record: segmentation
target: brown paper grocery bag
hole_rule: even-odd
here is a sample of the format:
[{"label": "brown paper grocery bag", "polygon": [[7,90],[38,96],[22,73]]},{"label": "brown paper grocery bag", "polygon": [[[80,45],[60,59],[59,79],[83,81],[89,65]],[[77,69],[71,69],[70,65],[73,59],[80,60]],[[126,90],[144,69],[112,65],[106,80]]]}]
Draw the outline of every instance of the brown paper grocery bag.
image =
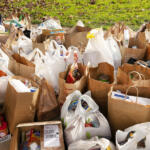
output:
[{"label": "brown paper grocery bag", "polygon": [[33,78],[32,77],[35,72],[35,65],[23,57],[16,53],[11,56],[13,57],[10,57],[9,63],[8,67],[10,71],[14,73],[16,75],[18,75],[29,78]]},{"label": "brown paper grocery bag", "polygon": [[[12,135],[17,124],[22,123],[29,122],[33,122],[34,120],[36,108],[37,103],[38,93],[39,93],[38,86],[35,82],[31,81],[32,85],[35,87],[37,87],[37,90],[34,92],[32,92],[18,93],[13,86],[9,83],[8,84],[5,101],[4,106],[5,106],[5,110],[6,118],[8,122],[10,132]],[[15,76],[12,78],[17,79],[23,81],[24,81],[27,79],[19,76]]]},{"label": "brown paper grocery bag", "polygon": [[66,98],[68,95],[76,90],[80,90],[79,91],[83,92],[86,86],[86,67],[84,65],[80,64],[78,64],[79,70],[82,76],[80,79],[80,80],[77,81],[73,84],[66,83],[66,79],[65,81],[67,73],[71,66],[71,65],[69,66],[65,72],[61,72],[59,75],[59,95],[58,100],[61,105],[65,102]]},{"label": "brown paper grocery bag", "polygon": [[71,31],[65,34],[65,43],[64,43],[67,48],[71,46],[79,47],[77,48],[82,52],[84,52],[86,45],[87,47],[88,39],[86,37],[88,32],[90,31],[90,28],[82,27],[75,27],[71,29]]},{"label": "brown paper grocery bag", "polygon": [[49,84],[48,83],[44,78],[41,82],[39,94],[38,105],[37,107],[38,111],[37,110],[38,121],[49,121],[58,117],[59,115],[59,109],[58,102],[56,98],[55,92],[52,86]]},{"label": "brown paper grocery bag", "polygon": [[127,64],[123,64],[122,66],[118,68],[117,77],[117,84],[131,84],[132,82],[130,78],[129,73],[133,71],[138,72],[138,73],[143,75],[145,80],[149,80],[150,78],[150,68],[141,66],[139,65],[133,64],[135,65]]},{"label": "brown paper grocery bag", "polygon": [[[127,85],[121,86],[123,85],[114,85],[113,89],[111,89],[108,95],[108,116],[111,127],[114,133],[115,133],[115,131],[119,129],[122,130],[136,124],[150,121],[150,106],[146,106],[141,104],[130,102],[111,97],[112,91],[120,90],[122,93],[126,93],[128,88],[131,87]],[[143,97],[150,98],[149,92],[150,90],[150,88],[143,88],[138,87],[138,93],[137,95],[137,91],[135,88],[131,88],[129,89],[127,94],[130,95],[138,96]]]},{"label": "brown paper grocery bag", "polygon": [[[141,45],[141,43],[140,45],[141,41],[136,41],[135,39],[131,38],[129,42],[129,47],[127,48],[124,47],[123,49],[124,53],[123,55],[122,62],[124,63],[129,62],[127,61],[131,58],[133,58],[137,60],[142,60],[144,57],[146,53],[146,45]],[[136,48],[131,48],[134,46],[138,47]]]},{"label": "brown paper grocery bag", "polygon": [[[88,86],[88,90],[90,90],[92,95],[92,97],[95,101],[100,107],[100,111],[102,111],[106,116],[107,114],[107,105],[108,97],[108,93],[112,84],[114,81],[114,67],[107,63],[101,63],[97,66],[99,67],[93,68],[89,68]],[[109,76],[110,78],[110,84],[106,82],[104,82],[97,80],[99,75],[101,74],[104,74]]]}]

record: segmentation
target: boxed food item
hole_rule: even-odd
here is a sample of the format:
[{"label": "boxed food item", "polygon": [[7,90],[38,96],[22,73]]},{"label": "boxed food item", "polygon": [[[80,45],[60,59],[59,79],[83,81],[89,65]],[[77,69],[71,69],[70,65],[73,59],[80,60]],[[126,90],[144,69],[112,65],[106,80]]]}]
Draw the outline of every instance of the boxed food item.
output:
[{"label": "boxed food item", "polygon": [[33,123],[19,124],[16,129],[13,137],[11,143],[11,150],[22,150],[26,149],[27,150],[32,148],[33,150],[34,148],[37,150],[65,150],[64,146],[63,133],[62,129],[62,125],[60,121],[50,121],[48,122],[41,122]]}]

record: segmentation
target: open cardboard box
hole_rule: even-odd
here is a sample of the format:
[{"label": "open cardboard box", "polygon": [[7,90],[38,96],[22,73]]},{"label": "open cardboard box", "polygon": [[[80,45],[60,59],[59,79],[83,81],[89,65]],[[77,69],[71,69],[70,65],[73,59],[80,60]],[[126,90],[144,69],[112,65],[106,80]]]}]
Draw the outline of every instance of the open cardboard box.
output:
[{"label": "open cardboard box", "polygon": [[[42,122],[19,124],[16,129],[13,136],[11,141],[10,150],[19,150],[19,148],[21,140],[21,132],[24,131],[29,131],[31,129],[39,130],[41,134],[41,143],[40,141],[41,150],[65,150],[64,145],[63,134],[61,121],[49,121],[47,122]],[[57,133],[57,136],[55,138],[54,134],[56,135],[55,133]],[[45,130],[45,127],[47,127],[49,128]],[[47,145],[47,147],[44,147],[44,145]],[[48,133],[44,135],[44,133]],[[49,129],[49,133],[48,131]],[[53,137],[54,135],[54,139]]]}]

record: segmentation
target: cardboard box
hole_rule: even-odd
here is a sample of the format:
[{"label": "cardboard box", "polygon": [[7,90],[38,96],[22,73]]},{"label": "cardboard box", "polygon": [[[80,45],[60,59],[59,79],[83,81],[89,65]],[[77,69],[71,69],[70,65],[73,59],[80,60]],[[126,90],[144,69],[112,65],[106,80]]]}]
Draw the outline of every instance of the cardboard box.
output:
[{"label": "cardboard box", "polygon": [[[22,131],[30,131],[28,130],[33,129],[41,131],[40,133],[41,137],[41,143],[40,141],[41,150],[65,150],[64,145],[63,134],[61,121],[50,121],[46,122],[39,122],[33,123],[19,124],[16,129],[13,138],[12,136],[11,145],[11,149],[9,150],[19,150],[19,146],[21,141],[21,135]],[[48,147],[46,149],[44,146],[44,145]],[[44,134],[45,132],[45,136]]]},{"label": "cardboard box", "polygon": [[[9,129],[11,134],[13,134],[14,130],[17,125],[17,124],[21,123],[32,122],[34,121],[36,108],[38,98],[39,90],[40,89],[36,88],[38,89],[34,92],[18,93],[13,86],[9,83],[8,84],[6,95],[5,104],[4,103],[5,108],[5,112],[6,118],[8,122]],[[20,79],[18,80],[24,81],[27,79],[22,77],[16,76],[12,77],[15,79]],[[39,87],[38,86],[36,83],[31,81],[32,85],[35,87]]]}]

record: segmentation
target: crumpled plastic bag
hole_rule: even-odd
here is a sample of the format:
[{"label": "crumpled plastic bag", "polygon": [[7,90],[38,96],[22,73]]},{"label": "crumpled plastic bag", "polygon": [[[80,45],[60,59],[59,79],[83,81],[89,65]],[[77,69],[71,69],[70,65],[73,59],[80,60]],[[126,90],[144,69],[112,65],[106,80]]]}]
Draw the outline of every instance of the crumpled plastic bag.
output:
[{"label": "crumpled plastic bag", "polygon": [[116,133],[116,146],[118,150],[138,150],[136,149],[141,150],[149,150],[150,148],[150,144],[149,139],[150,141],[150,122],[145,122],[147,123],[143,123],[132,126],[128,128],[123,131],[118,130]]},{"label": "crumpled plastic bag", "polygon": [[32,44],[32,40],[23,35],[22,37],[21,35],[15,44],[12,44],[12,49],[14,52],[22,54],[23,57],[25,53],[26,55],[30,53],[33,49]]},{"label": "crumpled plastic bag", "polygon": [[[106,119],[99,111],[95,111],[97,112],[92,112],[85,115],[79,115],[75,116],[73,120],[69,122],[69,123],[65,129],[64,131],[65,133],[66,141],[68,145],[76,141],[83,139],[88,139],[92,137],[97,136],[111,138],[111,134],[110,127],[107,120]],[[96,120],[97,124],[94,128],[94,126],[87,126],[87,121],[90,119],[95,122]]]},{"label": "crumpled plastic bag", "polygon": [[[102,29],[94,29],[90,31],[87,36],[89,39],[87,46],[85,50],[85,53],[88,53],[92,51],[92,52],[95,51],[93,52],[97,51],[98,54],[99,52],[99,58],[98,56],[96,60],[95,58],[95,62],[101,63],[102,62],[106,62],[112,65],[113,66],[114,66],[113,59],[111,51],[110,51],[108,46],[105,40],[104,39],[104,33]],[[92,66],[93,65],[92,62],[91,63],[89,59],[89,61],[90,63],[92,67],[96,67],[97,66]],[[87,63],[87,60],[86,61]]]},{"label": "crumpled plastic bag", "polygon": [[92,150],[96,149],[105,150],[116,150],[116,149],[113,143],[107,139],[103,138],[94,137],[89,140],[80,140],[69,145],[68,150]]},{"label": "crumpled plastic bag", "polygon": [[[75,116],[79,115],[83,115],[90,112],[94,112],[98,110],[99,108],[97,104],[92,99],[89,95],[89,92],[88,92],[83,95],[82,95],[80,91],[77,90],[75,91],[69,95],[67,97],[65,102],[62,107],[61,112],[61,118],[66,128],[68,124],[68,123],[73,120]],[[84,100],[86,102],[88,106],[91,110],[86,110],[82,107],[81,100]]]}]

